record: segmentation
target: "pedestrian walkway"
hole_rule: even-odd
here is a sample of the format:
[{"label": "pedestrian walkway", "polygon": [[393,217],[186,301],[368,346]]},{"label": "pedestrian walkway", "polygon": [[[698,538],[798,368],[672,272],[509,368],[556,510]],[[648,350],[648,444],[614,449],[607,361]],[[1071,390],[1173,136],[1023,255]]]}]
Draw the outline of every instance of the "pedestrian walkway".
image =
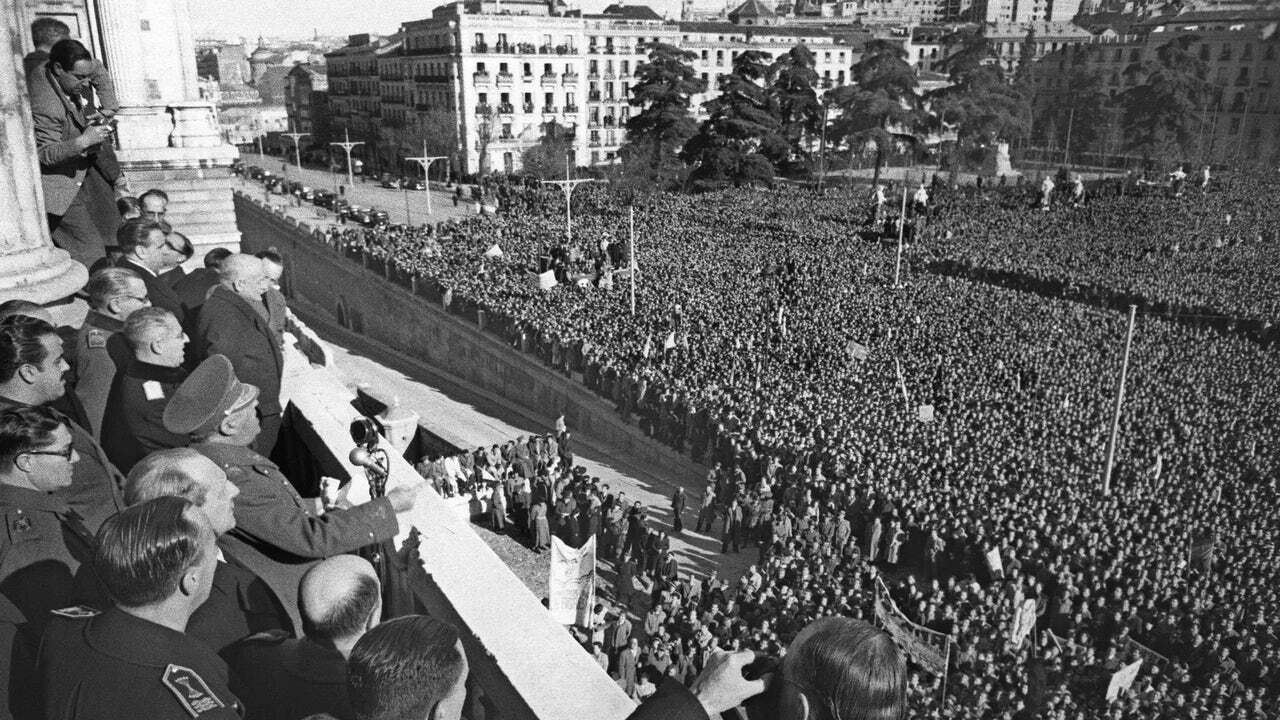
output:
[{"label": "pedestrian walkway", "polygon": [[[517,436],[552,432],[555,417],[531,417],[526,411],[397,351],[391,350],[338,326],[300,303],[294,310],[329,344],[336,372],[352,390],[368,386],[379,398],[396,398],[402,408],[418,413],[421,424],[455,446],[473,449],[513,440]],[[681,477],[659,476],[615,449],[593,445],[587,428],[569,428],[575,434],[575,461],[615,492],[620,491],[649,509],[650,527],[668,532],[681,569],[704,576],[714,568],[724,579],[735,580],[756,558],[756,548],[745,545],[741,553],[721,554],[719,538],[692,532],[705,483],[706,469],[685,458],[687,472]],[[476,530],[538,596],[546,597],[548,555],[536,555],[515,537],[491,532],[478,524]],[[670,497],[677,483],[685,488],[690,503],[684,518],[685,530],[680,536],[671,532]],[[613,579],[612,566],[601,562],[601,578],[611,586]]]}]

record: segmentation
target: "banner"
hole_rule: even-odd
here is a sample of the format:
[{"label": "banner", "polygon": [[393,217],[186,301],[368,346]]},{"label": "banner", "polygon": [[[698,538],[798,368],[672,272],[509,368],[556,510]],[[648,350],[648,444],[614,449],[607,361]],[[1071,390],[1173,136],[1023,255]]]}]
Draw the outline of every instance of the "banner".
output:
[{"label": "banner", "polygon": [[1034,627],[1036,619],[1036,599],[1029,598],[1024,600],[1021,606],[1016,609],[1012,625],[1010,638],[1015,647],[1021,645]]},{"label": "banner", "polygon": [[595,604],[595,536],[591,537],[581,548],[575,549],[553,536],[551,540],[551,552],[548,591],[550,613],[554,619],[564,625],[577,624],[584,627],[588,625],[592,609]]},{"label": "banner", "polygon": [[1127,637],[1125,645],[1120,648],[1131,656],[1135,656],[1149,664],[1157,671],[1163,674],[1172,675],[1172,663],[1167,657],[1136,641]]},{"label": "banner", "polygon": [[1144,661],[1140,659],[1123,667],[1112,675],[1106,691],[1106,701],[1111,702],[1130,689]]},{"label": "banner", "polygon": [[482,255],[487,258],[495,258],[502,257],[504,254],[498,243],[495,243]]},{"label": "banner", "polygon": [[934,406],[930,404],[923,404],[918,406],[918,418],[920,422],[932,422],[935,418]]},{"label": "banner", "polygon": [[988,566],[994,579],[1003,579],[1003,565],[998,547],[986,552],[985,559]]},{"label": "banner", "polygon": [[554,271],[548,270],[548,271],[541,273],[536,276],[536,286],[540,289],[545,290],[549,290],[555,287],[559,283],[556,279]]},{"label": "banner", "polygon": [[869,348],[851,339],[846,342],[846,353],[851,359],[855,359],[861,361],[865,361],[869,356]]},{"label": "banner", "polygon": [[876,584],[875,615],[880,624],[890,635],[896,644],[917,663],[939,676],[945,676],[949,662],[950,636],[913,623],[902,614],[893,602],[881,578],[877,577]]}]

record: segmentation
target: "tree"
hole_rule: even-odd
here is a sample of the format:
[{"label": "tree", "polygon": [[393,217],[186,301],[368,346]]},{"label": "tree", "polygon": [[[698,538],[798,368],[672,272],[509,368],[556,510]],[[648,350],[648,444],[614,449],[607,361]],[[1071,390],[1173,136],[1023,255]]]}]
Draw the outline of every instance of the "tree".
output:
[{"label": "tree", "polygon": [[1030,111],[1027,99],[1020,87],[1006,82],[1005,74],[996,60],[996,54],[989,40],[977,32],[966,30],[952,35],[949,39],[957,49],[943,60],[941,67],[948,72],[952,84],[929,94],[933,112],[944,122],[955,128],[956,136],[952,159],[953,167],[958,169],[966,148],[986,148],[1002,139],[1023,135],[1029,126]]},{"label": "tree", "polygon": [[[441,110],[432,110],[419,115],[418,136],[415,140],[416,144],[415,155],[420,151],[425,140],[425,156],[449,156],[449,168],[454,167],[458,149],[458,134],[457,121],[453,112]],[[435,170],[439,173],[439,166],[435,165]]]},{"label": "tree", "polygon": [[1057,92],[1044,95],[1037,111],[1042,137],[1054,146],[1064,148],[1064,163],[1070,160],[1065,156],[1070,148],[1097,148],[1100,153],[1103,142],[1115,120],[1116,112],[1101,76],[1085,64],[1081,55],[1080,60],[1072,63],[1067,69]]},{"label": "tree", "polygon": [[1208,86],[1203,79],[1206,73],[1205,64],[1189,50],[1199,42],[1199,36],[1185,34],[1157,48],[1152,58],[1131,64],[1124,72],[1133,84],[1118,97],[1127,147],[1142,154],[1145,158],[1177,156],[1185,157],[1191,149],[1198,123],[1208,95]]},{"label": "tree", "polygon": [[523,151],[522,162],[525,173],[536,176],[541,179],[562,179],[566,177],[566,159],[572,149],[573,131],[561,125],[554,120],[545,124],[539,143]]},{"label": "tree", "polygon": [[633,176],[639,176],[653,184],[666,185],[682,171],[677,162],[677,153],[698,128],[690,112],[690,97],[705,90],[705,85],[689,63],[696,58],[695,54],[664,43],[651,45],[648,61],[639,65],[636,70],[637,83],[632,87],[632,97],[628,99],[629,104],[641,110],[626,122],[627,137],[619,153]]},{"label": "tree", "polygon": [[777,59],[769,70],[771,89],[777,109],[781,127],[780,132],[788,144],[789,160],[809,159],[813,136],[820,132],[823,119],[823,110],[814,88],[818,81],[813,54],[802,42]]},{"label": "tree", "polygon": [[680,157],[687,162],[697,164],[690,178],[701,187],[714,186],[730,182],[737,186],[771,182],[776,164],[787,156],[787,144],[781,133],[777,103],[772,93],[763,84],[768,72],[768,55],[760,51],[743,51],[734,59],[732,73],[721,77],[719,95],[703,104],[709,116],[702,124],[697,134],[686,143]]},{"label": "tree", "polygon": [[831,124],[830,133],[837,140],[856,145],[873,144],[876,156],[873,182],[878,185],[886,156],[895,142],[915,142],[915,135],[926,121],[922,100],[917,92],[918,82],[914,69],[907,63],[905,50],[898,44],[885,40],[871,40],[866,43],[862,57],[851,67],[853,84],[833,89],[830,94],[834,105],[840,109],[840,115]]}]

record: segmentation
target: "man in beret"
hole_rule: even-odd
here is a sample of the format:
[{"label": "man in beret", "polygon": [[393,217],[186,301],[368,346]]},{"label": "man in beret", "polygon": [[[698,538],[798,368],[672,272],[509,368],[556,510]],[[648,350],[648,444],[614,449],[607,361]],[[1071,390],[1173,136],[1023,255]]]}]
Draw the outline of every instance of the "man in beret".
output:
[{"label": "man in beret", "polygon": [[398,531],[396,513],[411,510],[421,485],[394,487],[385,496],[351,508],[318,512],[314,502],[303,498],[275,464],[250,448],[258,433],[257,407],[258,389],[237,379],[228,358],[215,354],[200,364],[173,394],[162,416],[166,430],[191,438],[191,447],[218,464],[240,491],[234,502],[236,526],[220,540],[227,552],[265,581],[285,606],[298,634],[302,632],[297,596],[299,582],[308,569],[324,558],[395,538]]}]

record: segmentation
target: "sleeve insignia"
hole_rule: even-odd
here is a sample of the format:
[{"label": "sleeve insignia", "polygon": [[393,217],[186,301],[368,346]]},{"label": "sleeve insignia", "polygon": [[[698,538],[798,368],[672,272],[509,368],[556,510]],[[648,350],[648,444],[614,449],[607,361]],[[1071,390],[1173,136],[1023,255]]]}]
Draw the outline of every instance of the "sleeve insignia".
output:
[{"label": "sleeve insignia", "polygon": [[86,337],[88,348],[107,348],[107,334],[99,330],[94,329],[89,331]]},{"label": "sleeve insignia", "polygon": [[32,526],[32,523],[29,517],[24,516],[20,516],[13,522],[13,527],[16,532],[25,532],[30,530]]},{"label": "sleeve insignia", "polygon": [[81,605],[51,610],[52,614],[62,617],[72,619],[85,619],[94,617],[100,614],[98,610]]},{"label": "sleeve insignia", "polygon": [[169,663],[161,680],[173,693],[185,710],[194,718],[198,718],[203,714],[226,706],[212,691],[206,682],[194,670]]}]

